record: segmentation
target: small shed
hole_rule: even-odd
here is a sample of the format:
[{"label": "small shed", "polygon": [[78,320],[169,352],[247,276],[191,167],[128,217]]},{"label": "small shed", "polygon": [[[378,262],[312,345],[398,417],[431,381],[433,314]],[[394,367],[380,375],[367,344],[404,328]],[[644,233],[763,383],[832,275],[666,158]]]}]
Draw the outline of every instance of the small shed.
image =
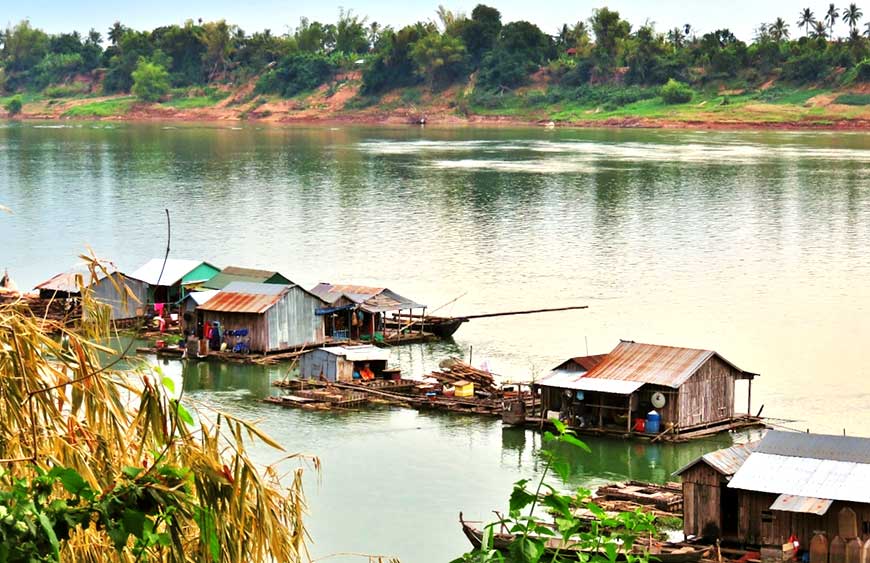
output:
[{"label": "small shed", "polygon": [[216,267],[204,261],[177,259],[168,259],[156,258],[149,261],[134,272],[131,277],[144,281],[149,287],[149,303],[179,304],[194,287],[208,281],[221,271]]},{"label": "small shed", "polygon": [[255,283],[260,283],[286,285],[293,285],[293,281],[276,271],[263,270],[232,266],[225,268],[213,277],[201,284],[204,288],[216,290],[221,290],[231,283],[237,281]]},{"label": "small shed", "polygon": [[251,351],[263,353],[292,349],[307,345],[315,345],[324,342],[324,322],[322,317],[315,314],[316,309],[325,305],[323,301],[300,286],[241,282],[233,282],[197,307],[197,318],[204,323],[218,322],[223,330],[248,330],[248,344]]},{"label": "small shed", "polygon": [[320,283],[310,290],[329,304],[330,308],[323,308],[322,313],[330,318],[327,324],[327,334],[337,339],[348,338],[358,340],[374,340],[384,337],[387,313],[401,314],[403,310],[412,315],[414,309],[419,309],[425,314],[425,307],[387,288],[345,284]]},{"label": "small shed", "polygon": [[324,347],[307,352],[300,359],[300,378],[305,379],[318,379],[323,378],[332,382],[352,382],[354,378],[354,372],[359,373],[367,364],[376,377],[382,377],[384,372],[387,368],[387,362],[390,356],[389,350],[383,349],[370,345]]},{"label": "small shed", "polygon": [[727,484],[755,448],[758,442],[749,442],[708,453],[696,459],[673,474],[681,477],[683,492],[683,521],[685,534],[712,539],[724,538],[737,539],[738,505],[736,491],[727,488]]},{"label": "small shed", "polygon": [[556,411],[571,425],[603,431],[632,432],[632,417],[643,418],[648,411],[655,410],[661,415],[662,428],[676,434],[724,425],[734,419],[736,411],[734,403],[735,381],[751,380],[758,375],[744,371],[714,351],[621,341],[611,352],[603,356],[587,356],[568,360],[536,383],[541,390],[543,412]]},{"label": "small shed", "polygon": [[121,272],[110,262],[103,262],[101,268],[96,268],[94,276],[87,268],[79,267],[67,272],[60,273],[34,287],[41,299],[81,299],[81,287],[88,287],[96,301],[111,307],[111,320],[123,320],[136,318],[144,308],[148,298],[148,287],[145,282]]}]

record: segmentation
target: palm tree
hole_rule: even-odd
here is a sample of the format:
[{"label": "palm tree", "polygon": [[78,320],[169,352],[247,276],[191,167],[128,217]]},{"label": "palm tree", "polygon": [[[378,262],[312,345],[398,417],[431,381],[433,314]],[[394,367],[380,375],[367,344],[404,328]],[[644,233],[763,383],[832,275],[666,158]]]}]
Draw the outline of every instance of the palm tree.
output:
[{"label": "palm tree", "polygon": [[683,46],[683,38],[684,40],[683,32],[678,26],[667,32],[667,38],[668,42],[672,45],[675,51],[676,51]]},{"label": "palm tree", "polygon": [[789,25],[781,18],[777,18],[774,23],[769,26],[768,30],[773,38],[778,43],[785,39],[789,39]]},{"label": "palm tree", "polygon": [[863,15],[863,13],[859,7],[855,3],[851,3],[848,8],[844,11],[843,15],[842,20],[849,25],[850,30],[854,31]]},{"label": "palm tree", "polygon": [[128,29],[119,22],[120,21],[115,21],[108,31],[108,37],[113,45],[117,45],[120,40]]},{"label": "palm tree", "polygon": [[825,16],[825,20],[828,24],[828,27],[830,31],[830,38],[833,39],[833,29],[836,22],[839,17],[839,10],[834,6],[836,5],[831,2]]},{"label": "palm tree", "polygon": [[815,39],[823,39],[827,37],[827,31],[828,29],[825,23],[821,21],[817,21],[813,23],[813,28],[811,33],[811,37]]},{"label": "palm tree", "polygon": [[809,36],[810,27],[815,23],[815,19],[813,11],[809,8],[804,8],[800,14],[800,18],[797,23],[798,27],[803,27],[805,30],[805,35]]}]

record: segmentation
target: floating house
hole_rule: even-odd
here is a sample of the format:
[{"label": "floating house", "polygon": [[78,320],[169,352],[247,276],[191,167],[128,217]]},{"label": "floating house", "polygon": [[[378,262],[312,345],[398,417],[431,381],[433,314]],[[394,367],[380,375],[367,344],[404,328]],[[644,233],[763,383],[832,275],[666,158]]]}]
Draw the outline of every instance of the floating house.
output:
[{"label": "floating house", "polygon": [[96,268],[94,276],[88,269],[83,267],[58,274],[34,287],[41,299],[80,299],[82,287],[86,287],[97,301],[111,308],[110,316],[111,320],[123,320],[132,319],[142,315],[148,298],[148,287],[146,283],[132,276],[127,275],[117,270],[113,264],[104,261],[102,268]]},{"label": "floating house", "polygon": [[331,306],[320,311],[323,315],[329,317],[327,324],[327,334],[338,340],[342,339],[365,340],[382,340],[384,337],[386,314],[406,311],[410,314],[416,309],[422,310],[425,315],[425,307],[387,288],[352,285],[335,285],[328,283],[321,283],[310,290]]},{"label": "floating house", "polygon": [[300,379],[324,379],[331,382],[351,382],[361,374],[366,367],[371,370],[375,377],[383,377],[387,367],[387,362],[390,356],[389,350],[370,345],[338,346],[319,348],[305,353],[300,359]]},{"label": "floating house", "polygon": [[648,433],[643,420],[654,414],[660,430],[652,430],[656,434],[663,432],[672,438],[700,433],[711,433],[751,423],[750,417],[737,415],[734,403],[735,383],[741,380],[752,381],[757,374],[744,371],[714,351],[645,344],[622,340],[608,355],[573,358],[565,362],[537,382],[535,386],[540,389],[542,414],[555,413],[571,426],[588,431],[623,435],[627,433]]},{"label": "floating house", "polygon": [[870,439],[771,430],[754,446],[737,446],[702,456],[677,472],[683,481],[684,501],[684,530],[686,534],[732,541],[747,545],[781,547],[794,534],[804,547],[809,547],[816,532],[823,532],[831,543],[837,535],[845,542],[870,535]]},{"label": "floating house", "polygon": [[224,289],[229,284],[236,281],[244,282],[289,285],[295,285],[292,281],[278,272],[246,268],[242,267],[231,266],[225,268],[209,280],[202,283],[202,287],[207,289],[218,290]]},{"label": "floating house", "polygon": [[163,303],[178,304],[197,286],[209,280],[220,272],[218,268],[206,262],[192,260],[170,259],[164,261],[161,257],[149,261],[134,272],[131,277],[144,281],[149,287],[149,303]]},{"label": "floating house", "polygon": [[315,310],[325,305],[323,300],[297,285],[286,285],[244,282],[232,282],[196,308],[197,319],[205,323],[219,323],[222,330],[248,330],[248,346],[252,352],[266,353],[292,349],[307,345],[315,345],[324,342],[324,317],[315,314]]}]

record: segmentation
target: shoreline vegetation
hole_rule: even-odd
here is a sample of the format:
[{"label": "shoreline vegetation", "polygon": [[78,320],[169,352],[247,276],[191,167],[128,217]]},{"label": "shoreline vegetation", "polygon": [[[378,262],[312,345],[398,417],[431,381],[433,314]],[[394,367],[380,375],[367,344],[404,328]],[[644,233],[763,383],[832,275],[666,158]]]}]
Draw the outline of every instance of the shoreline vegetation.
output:
[{"label": "shoreline vegetation", "polygon": [[701,32],[689,24],[661,32],[651,24],[633,25],[606,7],[593,10],[589,18],[545,32],[529,21],[503,22],[499,10],[480,4],[468,15],[439,7],[434,16],[396,30],[342,9],[333,24],[302,19],[295,29],[281,36],[267,30],[250,34],[225,21],[188,21],[141,32],[116,21],[104,38],[100,32],[47,34],[25,20],[0,32],[0,106],[8,118],[63,120],[245,121],[316,124],[320,123],[474,125],[533,125],[589,127],[832,129],[870,130],[870,22],[862,23],[863,13],[855,4],[841,8],[832,4],[817,13],[810,7],[759,25],[748,44],[726,29]]}]

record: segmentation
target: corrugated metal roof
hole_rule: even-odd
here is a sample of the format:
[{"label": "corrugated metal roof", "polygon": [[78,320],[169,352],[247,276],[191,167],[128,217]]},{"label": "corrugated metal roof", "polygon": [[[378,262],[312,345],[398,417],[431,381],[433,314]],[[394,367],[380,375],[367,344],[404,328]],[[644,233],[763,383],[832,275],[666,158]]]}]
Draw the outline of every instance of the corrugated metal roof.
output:
[{"label": "corrugated metal roof", "polygon": [[759,442],[752,442],[743,444],[736,444],[730,447],[710,452],[701,456],[675,472],[674,475],[679,475],[701,462],[705,463],[724,476],[731,477],[739,470],[742,465],[757,446]]},{"label": "corrugated metal roof", "polygon": [[198,306],[202,305],[208,301],[218,293],[218,290],[207,290],[194,292],[189,293],[187,297],[193,300]]},{"label": "corrugated metal roof", "polygon": [[358,346],[344,346],[324,347],[323,350],[331,354],[345,357],[349,361],[369,361],[388,360],[390,356],[389,350],[380,348],[373,345],[360,345]]},{"label": "corrugated metal roof", "polygon": [[[65,272],[60,273],[35,286],[35,289],[69,293],[78,293],[80,290],[77,278],[80,277],[83,284],[87,287],[94,281],[93,276],[89,268],[85,265],[78,265]],[[95,267],[96,281],[104,279],[107,275],[111,275],[119,271],[113,262],[105,261],[99,261],[99,266]]]},{"label": "corrugated metal roof", "polygon": [[280,295],[293,286],[289,285],[246,282],[237,281],[230,283],[221,291],[234,293],[254,295]]},{"label": "corrugated metal roof", "polygon": [[568,372],[555,370],[535,383],[544,387],[548,387],[625,395],[629,395],[642,386],[643,382],[601,379],[591,379],[575,372]]},{"label": "corrugated metal roof", "polygon": [[277,278],[281,281],[275,283],[290,284],[294,283],[278,272],[231,266],[225,268],[208,281],[204,283],[204,286],[212,289],[223,289],[232,282],[237,281],[260,283],[264,283],[271,279]]},{"label": "corrugated metal roof", "polygon": [[[171,286],[180,282],[183,277],[205,262],[200,261],[177,259],[167,259],[165,267],[163,265],[164,259],[159,258],[149,260],[149,261],[134,272],[131,277],[145,282],[153,286]],[[161,268],[163,271],[161,276]]]},{"label": "corrugated metal roof", "polygon": [[387,288],[342,284],[335,285],[327,283],[321,283],[311,289],[311,293],[321,298],[328,303],[332,304],[344,297],[359,305],[362,310],[372,313],[393,311],[407,309],[423,308],[424,306],[402,296]]},{"label": "corrugated metal roof", "polygon": [[761,453],[806,458],[821,459],[870,464],[870,439],[864,438],[833,435],[811,434],[770,430],[766,434],[760,444],[757,451]]},{"label": "corrugated metal roof", "polygon": [[278,303],[291,286],[272,284],[255,284],[244,282],[233,282],[224,290],[220,291],[206,302],[198,307],[199,310],[217,312],[245,313],[262,314]]},{"label": "corrugated metal roof", "polygon": [[564,368],[570,364],[574,364],[586,371],[589,371],[603,361],[607,354],[601,354],[597,355],[592,355],[572,358],[564,362],[555,368],[553,369],[558,370]]},{"label": "corrugated metal roof", "polygon": [[831,499],[822,499],[811,497],[806,497],[795,495],[781,494],[770,507],[770,510],[804,513],[815,514],[820,516],[826,514],[833,502]]},{"label": "corrugated metal roof", "polygon": [[629,341],[623,341],[598,364],[586,373],[585,378],[634,381],[677,388],[687,380],[709,359],[715,355],[736,369],[741,370],[720,356],[715,351],[636,343]]},{"label": "corrugated metal roof", "polygon": [[727,485],[731,488],[777,494],[788,494],[809,497],[866,503],[870,503],[870,464],[785,456],[763,453],[755,451],[746,461]]}]

